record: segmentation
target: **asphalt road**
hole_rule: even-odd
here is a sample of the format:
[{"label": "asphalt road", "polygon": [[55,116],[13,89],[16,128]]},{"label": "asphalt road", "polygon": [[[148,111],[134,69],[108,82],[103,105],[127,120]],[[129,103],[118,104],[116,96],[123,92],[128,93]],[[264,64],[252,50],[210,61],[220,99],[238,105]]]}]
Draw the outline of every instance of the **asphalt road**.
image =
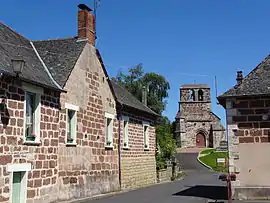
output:
[{"label": "asphalt road", "polygon": [[147,188],[138,189],[133,191],[99,199],[85,202],[86,203],[181,203],[179,202],[188,203],[197,203],[216,202],[214,200],[218,200],[217,202],[228,202],[222,200],[226,199],[227,192],[226,188],[221,181],[218,180],[218,174],[210,171],[199,164],[196,158],[198,153],[182,153],[178,155],[178,159],[180,159],[182,164],[182,168],[186,174],[183,180],[176,181],[168,183],[155,185]]}]

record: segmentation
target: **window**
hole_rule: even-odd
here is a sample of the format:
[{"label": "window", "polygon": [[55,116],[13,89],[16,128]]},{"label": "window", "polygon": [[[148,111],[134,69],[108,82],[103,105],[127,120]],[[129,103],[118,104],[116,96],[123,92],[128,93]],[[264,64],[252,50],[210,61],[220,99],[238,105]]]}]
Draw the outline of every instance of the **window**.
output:
[{"label": "window", "polygon": [[204,95],[203,90],[199,89],[198,92],[198,99],[199,101],[203,101],[204,100],[203,95],[203,93]]},{"label": "window", "polygon": [[80,108],[74,105],[68,104],[66,102],[65,106],[66,110],[67,123],[66,128],[66,144],[76,144],[77,130],[77,112],[79,109]]},{"label": "window", "polygon": [[195,101],[195,91],[192,89],[191,88],[188,92],[188,101]]},{"label": "window", "polygon": [[123,125],[123,148],[128,149],[129,147],[129,134],[128,130],[129,124],[129,117],[123,116],[122,118],[124,127]]},{"label": "window", "polygon": [[143,125],[143,129],[144,143],[144,149],[149,149],[149,123],[144,122]]},{"label": "window", "polygon": [[113,122],[114,116],[113,114],[105,113],[106,125],[106,134],[105,147],[107,147],[112,148],[113,146]]},{"label": "window", "polygon": [[39,143],[40,141],[40,113],[41,99],[42,89],[41,89],[37,87],[26,85],[22,86],[25,90],[24,114],[24,134],[25,142],[30,142]]},{"label": "window", "polygon": [[7,171],[10,172],[11,186],[11,203],[25,203],[26,201],[27,189],[27,185],[28,171],[32,170],[31,169],[31,165],[30,163],[27,163],[23,164],[8,164],[7,167]]}]

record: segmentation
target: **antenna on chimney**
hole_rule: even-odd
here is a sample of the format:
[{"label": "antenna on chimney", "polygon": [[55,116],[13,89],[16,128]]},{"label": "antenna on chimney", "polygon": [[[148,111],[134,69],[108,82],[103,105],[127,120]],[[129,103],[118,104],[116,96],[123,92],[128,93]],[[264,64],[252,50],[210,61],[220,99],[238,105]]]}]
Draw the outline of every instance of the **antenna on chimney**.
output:
[{"label": "antenna on chimney", "polygon": [[[100,5],[101,0],[94,0],[94,11],[95,25],[95,33],[97,33],[97,30],[96,26],[97,22],[96,24],[97,20],[97,9]],[[97,34],[96,34],[95,38],[97,39]]]}]

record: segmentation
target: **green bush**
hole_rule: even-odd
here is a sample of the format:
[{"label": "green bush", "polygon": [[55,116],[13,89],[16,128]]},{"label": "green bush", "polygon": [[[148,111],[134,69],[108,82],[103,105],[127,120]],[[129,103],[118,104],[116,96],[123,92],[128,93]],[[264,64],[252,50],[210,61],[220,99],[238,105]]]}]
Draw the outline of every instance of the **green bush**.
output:
[{"label": "green bush", "polygon": [[161,169],[166,168],[166,161],[172,160],[172,157],[175,155],[177,146],[176,143],[176,142],[171,132],[171,127],[170,123],[164,123],[157,126],[156,127],[156,133],[158,146],[158,150],[159,152],[156,157],[157,165],[157,169]]}]

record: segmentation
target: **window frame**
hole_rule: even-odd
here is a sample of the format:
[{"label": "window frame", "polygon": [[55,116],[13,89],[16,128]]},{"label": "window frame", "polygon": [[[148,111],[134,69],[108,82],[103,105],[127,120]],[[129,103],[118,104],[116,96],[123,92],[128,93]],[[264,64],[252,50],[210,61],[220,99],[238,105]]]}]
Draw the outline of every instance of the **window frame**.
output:
[{"label": "window frame", "polygon": [[[24,113],[23,132],[23,142],[27,144],[28,143],[39,144],[41,143],[40,139],[40,135],[41,111],[41,95],[43,95],[43,88],[38,87],[30,84],[23,83],[22,86],[23,91],[24,89],[24,97],[25,95],[24,102]],[[35,115],[34,118],[33,124],[34,126],[35,140],[31,141],[26,139],[26,134],[25,136],[26,128],[26,111],[27,105],[26,107],[26,102],[27,96],[26,98],[27,93],[29,93],[34,94],[35,100],[35,104],[36,108],[34,114]]]},{"label": "window frame", "polygon": [[[123,126],[123,149],[129,149],[129,117],[127,116],[122,116]],[[126,125],[125,127],[125,123],[126,121]]]},{"label": "window frame", "polygon": [[[149,131],[150,123],[148,122],[143,121],[143,146],[144,150],[149,150],[150,148],[149,135]],[[145,127],[147,127],[146,130],[145,132]]]},{"label": "window frame", "polygon": [[[104,142],[105,148],[113,148],[113,127],[115,115],[110,113],[105,112],[105,144]],[[107,122],[109,118],[110,119],[111,119],[109,127],[109,129],[108,128]],[[108,132],[108,130],[109,131],[109,135]],[[110,144],[107,143],[109,142]]]},{"label": "window frame", "polygon": [[7,172],[11,173],[10,174],[10,201],[12,201],[13,184],[13,180],[14,172],[24,172],[23,179],[22,177],[21,184],[20,197],[20,201],[23,203],[25,203],[27,199],[27,192],[28,176],[28,172],[31,171],[32,165],[31,167],[31,163],[24,163],[20,164],[7,164]]},{"label": "window frame", "polygon": [[[79,111],[79,107],[75,105],[67,103],[65,103],[65,107],[66,111],[65,110],[66,116],[66,126],[65,141],[66,145],[77,145],[77,134],[78,130],[77,125],[77,112]],[[68,127],[69,129],[68,114],[69,110],[74,111],[73,119],[75,119],[71,122],[74,122],[74,129],[76,131],[72,133],[74,133],[72,137],[72,134],[71,137],[73,140],[73,142],[68,142]]]}]

